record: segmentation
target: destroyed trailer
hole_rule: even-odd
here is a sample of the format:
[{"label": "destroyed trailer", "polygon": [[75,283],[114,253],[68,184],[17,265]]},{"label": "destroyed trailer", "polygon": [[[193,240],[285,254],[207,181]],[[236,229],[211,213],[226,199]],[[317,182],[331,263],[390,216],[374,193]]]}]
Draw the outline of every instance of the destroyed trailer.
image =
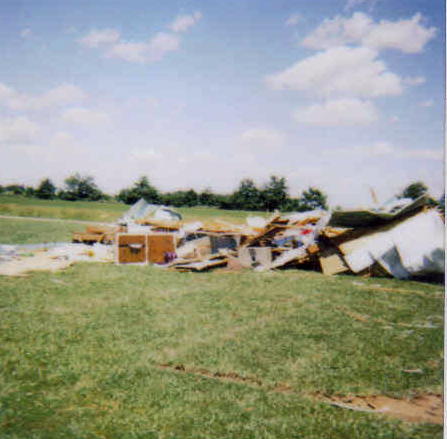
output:
[{"label": "destroyed trailer", "polygon": [[429,199],[424,196],[415,200],[395,199],[376,209],[330,212],[319,210],[285,215],[275,214],[268,220],[258,217],[248,217],[246,225],[236,225],[224,221],[184,222],[179,214],[164,206],[149,205],[142,199],[123,216],[114,230],[96,229],[99,235],[108,237],[115,245],[115,261],[120,264],[155,264],[178,271],[203,271],[215,268],[239,269],[250,268],[259,271],[281,268],[296,268],[320,271],[328,275],[347,273],[363,275],[391,276],[403,279],[442,275],[444,271],[444,220],[440,212],[430,206]]}]

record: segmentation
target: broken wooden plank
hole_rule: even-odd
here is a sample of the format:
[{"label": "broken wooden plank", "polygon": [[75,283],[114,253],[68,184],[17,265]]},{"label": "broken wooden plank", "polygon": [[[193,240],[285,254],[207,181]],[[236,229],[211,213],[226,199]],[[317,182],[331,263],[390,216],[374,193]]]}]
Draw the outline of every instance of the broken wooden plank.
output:
[{"label": "broken wooden plank", "polygon": [[228,262],[227,258],[223,258],[225,259],[211,260],[197,262],[193,262],[186,264],[181,264],[173,266],[173,268],[179,271],[195,271],[197,272],[204,271],[211,268],[215,268],[219,267],[226,266]]},{"label": "broken wooden plank", "polygon": [[349,268],[339,253],[336,248],[327,248],[320,253],[319,260],[320,264],[323,274],[328,275],[333,275],[349,271]]}]

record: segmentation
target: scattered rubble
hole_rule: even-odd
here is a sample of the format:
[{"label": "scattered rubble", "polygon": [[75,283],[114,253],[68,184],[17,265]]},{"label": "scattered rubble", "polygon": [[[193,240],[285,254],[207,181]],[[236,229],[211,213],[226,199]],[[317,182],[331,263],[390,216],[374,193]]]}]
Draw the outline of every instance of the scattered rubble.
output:
[{"label": "scattered rubble", "polygon": [[[179,214],[165,206],[151,205],[140,199],[114,226],[88,226],[84,232],[74,233],[72,239],[75,246],[68,249],[59,248],[53,258],[64,257],[64,251],[68,251],[72,262],[74,252],[78,258],[87,251],[83,244],[94,244],[92,252],[97,253],[101,245],[110,249],[99,258],[95,256],[83,260],[105,260],[122,264],[157,264],[162,267],[178,271],[202,271],[217,268],[266,270],[296,268],[320,271],[327,275],[347,273],[371,276],[386,276],[404,279],[444,275],[444,220],[440,213],[429,205],[429,199],[423,196],[415,200],[395,199],[376,209],[331,212],[319,210],[283,215],[275,213],[268,219],[260,217],[248,217],[245,225],[237,225],[221,220],[185,222]],[[5,257],[6,249],[0,256],[0,264]]]},{"label": "scattered rubble", "polygon": [[0,275],[13,276],[23,276],[32,271],[56,271],[67,268],[74,263],[84,261],[89,262],[93,261],[98,262],[110,262],[114,260],[114,250],[113,246],[96,243],[94,245],[63,243],[53,243],[49,244],[40,244],[9,246],[0,246]]}]

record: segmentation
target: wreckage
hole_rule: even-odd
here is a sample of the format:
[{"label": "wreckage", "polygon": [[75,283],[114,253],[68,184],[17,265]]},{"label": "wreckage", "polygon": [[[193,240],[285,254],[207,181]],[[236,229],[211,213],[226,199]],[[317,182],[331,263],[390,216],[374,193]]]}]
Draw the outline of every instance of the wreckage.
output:
[{"label": "wreckage", "polygon": [[[217,268],[234,269],[252,269],[258,271],[292,268],[320,271],[327,275],[346,273],[362,275],[390,276],[400,279],[420,278],[443,275],[444,271],[444,220],[442,214],[430,205],[429,199],[424,196],[415,200],[407,199],[395,199],[375,209],[330,212],[319,210],[283,215],[275,212],[268,220],[261,217],[248,217],[245,225],[238,225],[219,220],[187,222],[174,210],[165,206],[150,205],[143,200],[138,201],[114,226],[88,227],[85,232],[73,234],[73,242],[94,243],[93,254],[96,249],[101,252],[100,260],[112,260],[118,264],[154,264],[171,270],[199,272]],[[71,247],[66,258],[70,258]]]}]

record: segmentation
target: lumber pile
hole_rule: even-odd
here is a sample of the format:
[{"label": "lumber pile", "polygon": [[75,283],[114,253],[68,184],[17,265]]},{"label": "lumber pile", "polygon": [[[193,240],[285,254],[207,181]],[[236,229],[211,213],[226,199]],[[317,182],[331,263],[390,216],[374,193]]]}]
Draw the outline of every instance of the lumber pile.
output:
[{"label": "lumber pile", "polygon": [[116,236],[117,233],[126,231],[123,226],[105,226],[87,226],[85,232],[74,232],[72,235],[72,242],[74,243],[95,244],[93,243],[112,244],[115,242]]}]

